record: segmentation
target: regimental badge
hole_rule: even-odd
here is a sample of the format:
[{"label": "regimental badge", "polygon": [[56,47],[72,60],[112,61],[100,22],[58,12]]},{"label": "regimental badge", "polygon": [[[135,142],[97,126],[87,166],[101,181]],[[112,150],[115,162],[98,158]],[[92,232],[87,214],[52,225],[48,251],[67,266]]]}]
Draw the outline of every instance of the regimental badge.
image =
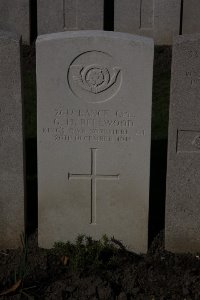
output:
[{"label": "regimental badge", "polygon": [[79,56],[75,58],[69,67],[68,72],[68,83],[71,90],[75,95],[83,100],[94,103],[107,101],[117,94],[121,86],[122,80],[122,71],[120,67],[116,63],[112,56],[106,53],[98,51],[89,51],[79,55]]},{"label": "regimental badge", "polygon": [[92,93],[97,94],[102,92],[108,89],[115,83],[120,72],[121,71],[117,68],[113,68],[112,70],[108,70],[108,68],[99,65],[79,66],[73,66],[72,69],[73,67],[72,73],[77,74],[78,72],[78,76],[76,75],[73,76],[73,79],[78,82],[79,85],[84,89]]}]

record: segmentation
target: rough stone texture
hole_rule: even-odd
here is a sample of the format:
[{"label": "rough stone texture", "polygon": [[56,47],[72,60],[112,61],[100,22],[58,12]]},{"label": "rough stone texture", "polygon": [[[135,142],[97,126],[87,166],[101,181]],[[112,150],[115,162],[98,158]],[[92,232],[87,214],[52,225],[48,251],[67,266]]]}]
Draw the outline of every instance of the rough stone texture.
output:
[{"label": "rough stone texture", "polygon": [[199,204],[200,194],[200,103],[199,90],[200,92],[200,35],[179,36],[175,41],[173,48],[172,79],[171,88],[170,118],[169,123],[168,158],[167,185],[166,208],[166,231],[165,235],[166,243],[166,249],[175,252],[193,252],[200,251],[200,206]]},{"label": "rough stone texture", "polygon": [[16,34],[22,35],[23,41],[25,43],[29,44],[30,42],[30,1],[28,0],[0,0],[0,30],[3,30],[18,33]]},{"label": "rough stone texture", "polygon": [[38,14],[38,34],[42,34],[59,32],[67,30],[92,30],[103,29],[104,2],[103,0],[42,0],[38,0],[38,6],[37,4]]},{"label": "rough stone texture", "polygon": [[183,34],[198,33],[200,33],[200,1],[198,0],[184,0],[183,5],[183,28],[182,30]]},{"label": "rough stone texture", "polygon": [[154,38],[156,44],[161,45],[172,45],[173,36],[179,34],[180,20],[181,0],[119,0],[115,0],[115,31],[123,32],[127,32],[150,37]]},{"label": "rough stone texture", "polygon": [[14,248],[20,246],[20,235],[24,230],[24,204],[23,159],[23,146],[22,123],[22,101],[21,78],[20,51],[20,42],[18,37],[10,33],[0,31],[0,63],[1,67],[0,72],[0,192],[0,248]]},{"label": "rough stone texture", "polygon": [[44,247],[51,247],[55,241],[74,241],[78,234],[86,234],[98,239],[104,234],[115,237],[136,252],[146,252],[148,236],[149,176],[150,153],[151,107],[153,54],[153,43],[151,39],[120,33],[114,33],[99,31],[86,31],[54,34],[41,36],[37,41],[37,77],[38,99],[38,173],[39,195],[39,246]]}]

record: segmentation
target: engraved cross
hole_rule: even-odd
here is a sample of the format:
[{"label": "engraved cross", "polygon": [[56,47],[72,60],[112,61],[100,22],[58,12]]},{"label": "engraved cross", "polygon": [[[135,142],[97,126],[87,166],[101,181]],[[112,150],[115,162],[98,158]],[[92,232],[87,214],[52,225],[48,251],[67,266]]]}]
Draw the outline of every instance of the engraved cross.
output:
[{"label": "engraved cross", "polygon": [[68,173],[68,180],[77,179],[85,179],[90,180],[91,184],[91,216],[90,223],[92,224],[96,224],[96,188],[97,180],[119,180],[119,174],[115,175],[109,175],[97,174],[96,169],[96,161],[97,153],[98,149],[94,148],[92,148],[91,151],[91,170],[90,174],[76,174]]}]

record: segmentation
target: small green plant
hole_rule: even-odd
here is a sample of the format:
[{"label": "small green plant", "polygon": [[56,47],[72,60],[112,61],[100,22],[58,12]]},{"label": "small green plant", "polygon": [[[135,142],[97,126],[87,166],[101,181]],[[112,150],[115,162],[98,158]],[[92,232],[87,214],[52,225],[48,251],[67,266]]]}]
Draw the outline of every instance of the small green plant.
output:
[{"label": "small green plant", "polygon": [[18,282],[16,281],[21,280],[23,282],[28,272],[27,260],[28,250],[28,243],[27,238],[23,232],[20,236],[21,243],[22,247],[22,252],[20,257],[20,261],[18,266],[14,273],[14,282]]},{"label": "small green plant", "polygon": [[97,269],[110,267],[116,263],[116,258],[118,250],[113,244],[109,238],[105,234],[99,241],[94,241],[91,237],[83,235],[79,235],[76,240],[74,244],[68,242],[64,243],[62,242],[58,242],[54,244],[54,249],[50,250],[52,254],[62,257],[69,257],[69,265],[73,270],[84,269],[88,268],[88,267]]},{"label": "small green plant", "polygon": [[27,290],[31,289],[29,288],[24,288],[23,286],[25,277],[27,276],[28,270],[27,258],[28,252],[28,243],[27,238],[23,232],[20,236],[21,243],[22,247],[22,251],[20,256],[20,260],[17,268],[14,272],[13,283],[13,285],[5,291],[0,294],[0,296],[5,296],[11,294],[17,293],[23,294],[30,299],[31,299],[31,296],[28,295],[26,291]]},{"label": "small green plant", "polygon": [[14,280],[15,283],[19,283],[20,281],[20,286],[19,293],[24,295],[28,299],[32,300],[35,298],[27,292],[30,292],[28,291],[35,288],[35,286],[29,287],[24,288],[24,281],[29,272],[28,259],[28,241],[27,237],[23,232],[20,236],[22,248],[22,252],[20,257],[20,261],[18,267],[15,271]]}]

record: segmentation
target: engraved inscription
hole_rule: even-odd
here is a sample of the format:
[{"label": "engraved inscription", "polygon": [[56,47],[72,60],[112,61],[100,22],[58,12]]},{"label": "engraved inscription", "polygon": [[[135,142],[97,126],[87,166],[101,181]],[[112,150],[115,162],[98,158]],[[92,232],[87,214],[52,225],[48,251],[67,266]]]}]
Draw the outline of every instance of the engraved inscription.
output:
[{"label": "engraved inscription", "polygon": [[200,152],[200,131],[186,130],[178,130],[177,135],[177,153],[192,152]]},{"label": "engraved inscription", "polygon": [[81,101],[93,103],[98,103],[107,101],[113,98],[117,94],[120,89],[122,82],[122,71],[119,65],[115,61],[112,56],[106,53],[99,51],[93,51],[83,52],[73,60],[68,69],[67,79],[69,87],[73,94]]},{"label": "engraved inscription", "polygon": [[196,135],[198,136],[195,136],[194,141],[193,139],[192,143],[196,148],[200,150],[200,135]]},{"label": "engraved inscription", "polygon": [[186,78],[188,79],[191,86],[193,88],[199,85],[200,83],[200,72],[194,71],[187,71],[185,74]]},{"label": "engraved inscription", "polygon": [[154,0],[140,0],[140,29],[152,29],[154,24]]},{"label": "engraved inscription", "polygon": [[125,111],[114,111],[103,109],[96,110],[80,109],[68,109],[64,110],[60,109],[55,109],[51,125],[42,129],[43,135],[52,137],[55,142],[97,142],[101,143],[106,142],[110,142],[114,143],[119,142],[123,143],[126,142],[133,142],[136,136],[141,137],[145,136],[145,130],[137,125],[138,121],[133,113]]},{"label": "engraved inscription", "polygon": [[100,149],[92,148],[91,149],[91,170],[90,174],[78,174],[68,173],[68,180],[78,179],[81,180],[83,179],[90,180],[91,184],[91,214],[90,223],[91,225],[95,225],[97,220],[97,215],[96,210],[97,212],[96,193],[96,188],[97,180],[119,180],[120,174],[112,175],[97,174],[96,168],[97,152]]}]

